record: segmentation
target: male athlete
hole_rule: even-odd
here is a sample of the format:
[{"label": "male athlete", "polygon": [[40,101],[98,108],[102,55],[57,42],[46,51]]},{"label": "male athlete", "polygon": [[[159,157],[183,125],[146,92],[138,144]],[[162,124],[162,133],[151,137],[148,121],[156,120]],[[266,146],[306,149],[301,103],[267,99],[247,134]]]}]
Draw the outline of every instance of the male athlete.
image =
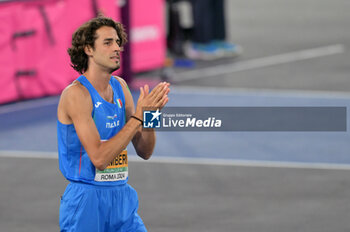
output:
[{"label": "male athlete", "polygon": [[59,224],[61,231],[97,232],[124,231],[136,232],[147,231],[137,212],[138,206],[138,199],[136,191],[127,183],[128,177],[128,161],[126,148],[131,140],[138,155],[144,159],[149,159],[152,154],[155,144],[155,131],[142,131],[142,109],[145,107],[149,108],[160,109],[168,102],[169,84],[164,82],[158,84],[150,93],[148,85],[140,88],[140,96],[135,110],[132,96],[124,80],[120,77],[112,76],[112,73],[120,67],[120,53],[123,46],[127,41],[125,32],[121,24],[105,17],[97,17],[84,24],[72,35],[72,46],[68,50],[73,68],[82,74],[71,84],[62,93],[58,107],[58,123],[57,127],[58,135],[59,164],[62,174],[70,181],[61,200]]}]

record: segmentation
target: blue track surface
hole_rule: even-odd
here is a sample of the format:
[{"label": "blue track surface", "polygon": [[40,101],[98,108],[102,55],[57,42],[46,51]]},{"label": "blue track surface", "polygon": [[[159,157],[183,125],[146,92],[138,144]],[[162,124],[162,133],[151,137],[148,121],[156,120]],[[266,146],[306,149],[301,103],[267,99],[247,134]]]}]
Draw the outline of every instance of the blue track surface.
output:
[{"label": "blue track surface", "polygon": [[[350,157],[347,153],[350,149],[350,136],[348,132],[158,132],[157,137],[157,144],[154,156],[231,159],[269,161],[303,162],[310,163],[331,163],[350,164]],[[0,150],[41,151],[57,152],[56,135],[56,110],[58,97],[29,101],[0,107]],[[182,89],[173,88],[168,106],[342,106],[349,107],[350,101],[350,95],[333,95],[325,93],[319,93],[309,94],[297,92],[285,93],[264,91],[254,92],[234,91],[230,90]],[[129,146],[129,154],[135,154],[133,147]],[[134,95],[136,103],[136,93]]]}]

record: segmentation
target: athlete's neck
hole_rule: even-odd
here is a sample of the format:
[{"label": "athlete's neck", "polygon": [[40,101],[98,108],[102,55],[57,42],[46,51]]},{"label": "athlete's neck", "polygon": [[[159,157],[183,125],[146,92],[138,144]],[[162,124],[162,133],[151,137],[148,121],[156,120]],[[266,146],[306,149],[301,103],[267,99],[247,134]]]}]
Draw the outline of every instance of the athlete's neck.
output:
[{"label": "athlete's neck", "polygon": [[94,87],[98,92],[103,92],[107,90],[112,73],[107,72],[103,72],[95,70],[91,69],[93,70],[88,70],[84,73],[83,74],[89,81]]}]

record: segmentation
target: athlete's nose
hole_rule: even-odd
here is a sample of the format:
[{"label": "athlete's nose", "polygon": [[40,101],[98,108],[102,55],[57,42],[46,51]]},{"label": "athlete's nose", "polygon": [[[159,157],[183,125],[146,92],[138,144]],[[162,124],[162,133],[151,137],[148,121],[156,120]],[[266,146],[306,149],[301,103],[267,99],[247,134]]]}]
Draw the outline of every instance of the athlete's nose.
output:
[{"label": "athlete's nose", "polygon": [[114,50],[118,52],[120,52],[122,50],[121,46],[118,46],[120,45],[116,42],[115,44],[114,42]]}]

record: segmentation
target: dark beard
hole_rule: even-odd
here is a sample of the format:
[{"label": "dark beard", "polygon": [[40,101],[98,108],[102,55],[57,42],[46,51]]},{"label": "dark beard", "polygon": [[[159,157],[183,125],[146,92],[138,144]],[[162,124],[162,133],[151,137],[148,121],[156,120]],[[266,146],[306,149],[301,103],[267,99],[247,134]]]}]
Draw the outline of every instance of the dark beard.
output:
[{"label": "dark beard", "polygon": [[116,71],[120,68],[120,64],[118,63],[117,67],[116,67],[112,69],[111,69],[110,73],[112,73]]}]

